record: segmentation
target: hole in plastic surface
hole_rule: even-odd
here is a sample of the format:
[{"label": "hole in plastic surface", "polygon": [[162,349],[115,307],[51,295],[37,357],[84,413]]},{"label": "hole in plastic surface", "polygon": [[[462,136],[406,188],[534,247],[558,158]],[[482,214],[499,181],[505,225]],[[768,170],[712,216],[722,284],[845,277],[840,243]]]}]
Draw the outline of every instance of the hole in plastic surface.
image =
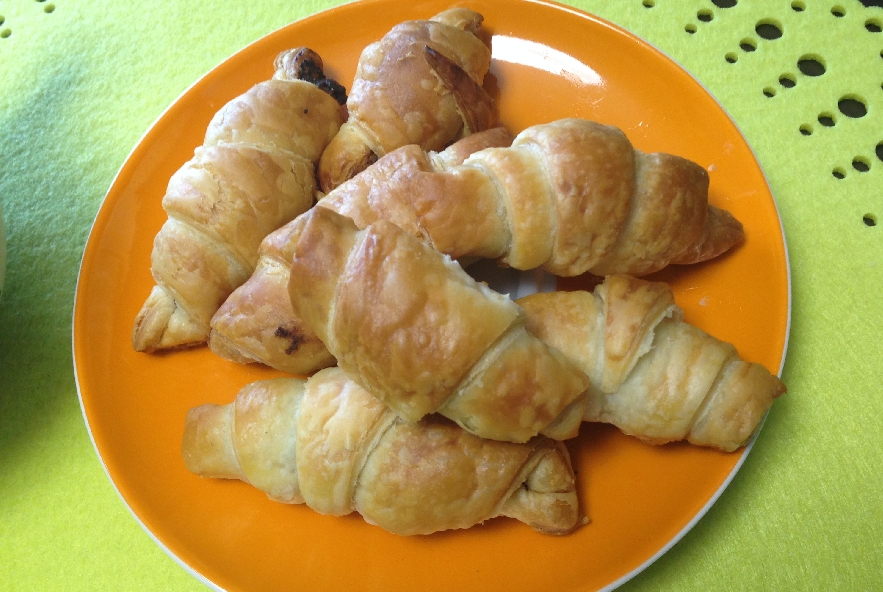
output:
[{"label": "hole in plastic surface", "polygon": [[806,125],[801,125],[799,129],[800,133],[805,136],[809,136],[812,135],[813,131],[812,126],[808,125],[804,124]]},{"label": "hole in plastic surface", "polygon": [[838,18],[840,18],[844,17],[846,13],[844,8],[842,6],[836,5],[831,9],[831,14]]},{"label": "hole in plastic surface", "polygon": [[838,168],[837,168],[832,171],[832,175],[837,179],[844,179],[845,177],[845,173],[842,169]]},{"label": "hole in plastic surface", "polygon": [[756,50],[756,42],[752,39],[743,39],[740,43],[740,47],[743,51],[748,52],[752,52]]},{"label": "hole in plastic surface", "polygon": [[646,8],[651,8],[655,6],[655,0],[643,0],[642,5]]},{"label": "hole in plastic surface", "polygon": [[818,116],[819,123],[826,127],[832,127],[835,125],[835,121],[833,115],[828,113],[823,113]]},{"label": "hole in plastic surface", "polygon": [[838,102],[838,107],[841,113],[852,118],[859,118],[864,117],[867,113],[867,109],[866,105],[859,97],[851,96],[843,96]]},{"label": "hole in plastic surface", "polygon": [[737,4],[737,0],[712,0],[714,5],[720,8],[731,8]]},{"label": "hole in plastic surface", "polygon": [[774,88],[768,87],[763,89],[763,93],[765,96],[770,97],[774,97],[776,93]]},{"label": "hole in plastic surface", "polygon": [[870,162],[862,157],[856,157],[852,162],[852,166],[856,171],[863,172],[868,172],[870,169]]},{"label": "hole in plastic surface", "polygon": [[11,29],[7,28],[0,30],[0,38],[8,38],[11,34]]},{"label": "hole in plastic surface", "polygon": [[883,28],[883,21],[876,19],[871,19],[865,22],[865,27],[869,32],[874,33],[880,33]]},{"label": "hole in plastic surface", "polygon": [[792,88],[796,85],[796,81],[793,76],[789,74],[785,74],[779,78],[779,82],[783,87],[788,88]]},{"label": "hole in plastic surface", "polygon": [[872,227],[876,225],[877,221],[876,216],[870,213],[866,213],[862,218],[865,225]]},{"label": "hole in plastic surface", "polygon": [[791,7],[794,11],[799,12],[801,12],[805,10],[805,3],[801,1],[796,1],[791,3]]},{"label": "hole in plastic surface", "polygon": [[725,59],[727,62],[732,64],[737,62],[738,60],[738,56],[734,53],[730,52],[725,55]]},{"label": "hole in plastic surface", "polygon": [[757,23],[755,30],[760,37],[769,40],[774,40],[782,37],[783,33],[781,24],[775,21],[769,20],[762,20]]},{"label": "hole in plastic surface", "polygon": [[692,24],[689,24],[685,26],[685,31],[689,34],[695,34],[697,30],[696,26]]},{"label": "hole in plastic surface", "polygon": [[883,161],[883,142],[877,144],[875,148],[875,152],[878,158],[882,163]]},{"label": "hole in plastic surface", "polygon": [[697,12],[697,17],[700,21],[704,22],[708,22],[712,21],[714,17],[713,13],[710,10],[704,9]]},{"label": "hole in plastic surface", "polygon": [[825,66],[820,56],[809,54],[800,58],[797,63],[798,69],[805,75],[814,77],[823,75],[826,71]]},{"label": "hole in plastic surface", "polygon": [[55,9],[55,5],[50,3],[50,4],[45,5],[43,9],[45,13],[52,13]]}]

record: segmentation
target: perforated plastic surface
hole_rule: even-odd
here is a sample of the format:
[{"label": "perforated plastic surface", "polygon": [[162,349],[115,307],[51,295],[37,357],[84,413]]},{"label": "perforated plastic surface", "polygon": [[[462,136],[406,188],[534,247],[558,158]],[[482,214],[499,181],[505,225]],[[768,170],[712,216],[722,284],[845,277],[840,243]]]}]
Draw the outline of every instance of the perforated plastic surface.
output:
[{"label": "perforated plastic surface", "polygon": [[[698,78],[730,113],[754,149],[779,205],[790,253],[793,296],[792,329],[784,376],[790,392],[776,403],[749,458],[722,498],[686,537],[624,589],[641,590],[883,590],[883,449],[878,442],[883,429],[883,301],[883,1],[835,0],[573,0],[568,4],[612,21],[660,48]],[[9,256],[0,319],[0,586],[11,590],[202,589],[202,585],[169,559],[135,523],[113,491],[93,451],[78,407],[70,354],[70,322],[77,268],[92,220],[117,170],[149,124],[193,81],[244,45],[294,20],[340,3],[333,0],[213,0],[117,2],[2,0],[0,6],[0,195],[6,226]]]}]

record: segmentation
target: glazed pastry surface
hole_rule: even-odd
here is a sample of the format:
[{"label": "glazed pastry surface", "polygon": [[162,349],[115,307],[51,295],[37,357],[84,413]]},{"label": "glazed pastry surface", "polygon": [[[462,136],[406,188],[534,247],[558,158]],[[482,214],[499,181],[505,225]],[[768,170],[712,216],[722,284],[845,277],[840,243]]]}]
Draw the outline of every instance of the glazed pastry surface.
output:
[{"label": "glazed pastry surface", "polygon": [[400,147],[415,144],[428,151],[440,151],[452,142],[470,134],[493,127],[499,118],[496,104],[481,86],[490,65],[490,50],[480,36],[483,17],[477,12],[463,8],[453,8],[428,19],[400,23],[379,41],[368,46],[361,54],[347,104],[349,118],[323,155],[319,167],[319,180],[323,191],[328,192],[360,172],[378,158]]}]

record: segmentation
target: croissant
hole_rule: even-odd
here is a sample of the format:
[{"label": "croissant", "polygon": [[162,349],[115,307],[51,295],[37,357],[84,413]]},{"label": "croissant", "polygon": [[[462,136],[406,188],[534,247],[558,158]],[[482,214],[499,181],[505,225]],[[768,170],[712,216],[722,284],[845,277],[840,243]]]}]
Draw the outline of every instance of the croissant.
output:
[{"label": "croissant", "polygon": [[[269,233],[312,206],[315,190],[314,166],[346,116],[342,106],[328,93],[341,94],[339,85],[321,77],[321,59],[312,51],[301,47],[278,55],[273,79],[259,83],[218,110],[208,126],[203,145],[195,150],[194,157],[172,176],[162,203],[169,217],[155,238],[151,259],[151,271],[156,284],[136,318],[131,339],[136,350],[145,351],[183,347],[206,342],[211,317],[231,292],[250,277],[256,263],[259,242]],[[316,83],[299,80],[302,75]]]},{"label": "croissant", "polygon": [[650,282],[623,275],[609,276],[592,294],[586,291],[537,293],[518,300],[528,316],[527,330],[559,350],[589,376],[592,387],[584,413],[584,421],[609,423],[646,442],[658,444],[685,439],[691,443],[731,451],[747,443],[776,397],[786,392],[784,384],[761,365],[742,360],[733,345],[722,341],[685,322],[668,284]]},{"label": "croissant", "polygon": [[347,103],[349,118],[322,156],[318,171],[319,181],[323,191],[328,192],[365,168],[379,157],[401,146],[416,144],[426,150],[437,151],[463,136],[492,127],[498,119],[498,111],[494,101],[481,86],[490,65],[490,50],[479,37],[483,17],[479,13],[463,8],[453,8],[426,20],[407,21],[396,26],[380,40],[367,46],[362,52]]},{"label": "croissant", "polygon": [[575,436],[579,429],[589,379],[560,354],[526,331],[524,314],[519,306],[469,277],[456,262],[386,221],[380,221],[359,232],[352,220],[325,208],[314,208],[297,219],[290,235],[293,252],[289,288],[292,310],[316,333],[343,369],[358,384],[383,401],[401,417],[413,423],[436,411],[483,438],[523,442],[540,433],[559,440]]},{"label": "croissant", "polygon": [[[292,374],[305,375],[334,364],[336,360],[309,327],[293,313],[288,293],[289,271],[293,254],[290,247],[291,222],[266,237],[260,246],[258,263],[252,276],[232,293],[211,319],[211,330],[208,341],[209,346],[218,356],[243,363],[258,362]],[[405,146],[388,153],[352,179],[339,186],[326,197],[344,211],[347,201],[359,207],[364,203],[375,203],[375,210],[382,210],[392,221],[420,236],[420,227],[407,208],[384,207],[380,204],[389,197],[389,186],[395,186],[397,180],[422,171],[443,170],[461,164],[465,158],[480,149],[511,144],[512,136],[505,128],[494,128],[467,136],[440,152],[426,152],[416,145]]]},{"label": "croissant", "polygon": [[[499,129],[472,135],[455,143],[482,149],[434,164],[414,145],[390,153],[358,176],[323,197],[317,204],[352,218],[360,229],[383,218],[455,258],[501,258],[503,264],[525,270],[540,265],[558,274],[603,273],[651,273],[671,263],[690,263],[705,260],[726,251],[743,237],[742,226],[731,214],[707,204],[708,175],[699,165],[670,154],[645,154],[635,151],[619,129],[585,120],[567,119],[526,129],[514,139],[504,138],[494,146],[483,139]],[[272,274],[258,273],[229,300],[212,322],[211,345],[221,356],[240,361],[258,361],[282,370],[304,374],[334,362],[313,333],[292,312],[282,287],[286,282],[290,255],[282,256],[289,228],[269,238],[275,258]]]},{"label": "croissant", "polygon": [[573,471],[566,448],[560,443],[539,436],[524,444],[489,441],[471,435],[441,418],[429,418],[415,425],[403,421],[336,368],[325,369],[306,381],[295,378],[280,378],[252,383],[242,389],[231,404],[223,405],[206,404],[188,411],[181,450],[188,470],[204,477],[240,479],[267,493],[271,499],[286,503],[303,503],[319,513],[338,516],[357,511],[370,523],[400,535],[427,534],[441,530],[467,528],[499,515],[518,519],[539,531],[551,534],[566,534],[581,524]]},{"label": "croissant", "polygon": [[586,120],[569,118],[527,128],[516,136],[511,146],[478,151],[459,165],[443,171],[422,171],[395,179],[383,200],[358,202],[329,195],[318,204],[352,217],[361,228],[395,210],[408,210],[416,223],[402,227],[410,232],[415,225],[436,249],[455,258],[470,257],[499,258],[502,264],[523,270],[541,267],[558,276],[574,276],[588,272],[601,276],[617,273],[643,276],[673,263],[691,264],[718,256],[743,239],[743,227],[729,212],[708,205],[709,176],[701,166],[684,158],[664,153],[646,154],[634,149],[621,129]]}]

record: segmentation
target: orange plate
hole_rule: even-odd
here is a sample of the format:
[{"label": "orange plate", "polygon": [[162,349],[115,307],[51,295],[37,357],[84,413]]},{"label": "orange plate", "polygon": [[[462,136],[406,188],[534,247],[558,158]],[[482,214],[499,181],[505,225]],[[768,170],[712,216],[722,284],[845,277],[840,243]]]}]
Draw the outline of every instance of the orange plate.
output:
[{"label": "orange plate", "polygon": [[[275,590],[316,586],[331,590],[587,590],[617,585],[644,567],[672,544],[707,510],[738,469],[747,451],[726,454],[684,445],[648,447],[606,426],[585,425],[579,438],[570,442],[583,505],[592,522],[568,537],[544,536],[513,520],[497,519],[467,530],[408,538],[391,535],[353,515],[342,518],[322,516],[305,507],[278,504],[244,483],[201,479],[186,471],[179,452],[186,410],[207,402],[228,403],[245,383],[279,374],[266,368],[242,366],[216,358],[205,348],[157,356],[133,352],[129,339],[133,321],[153,283],[149,271],[152,240],[166,218],[160,204],[168,180],[201,143],[209,119],[223,104],[272,74],[272,59],[284,48],[305,45],[317,50],[336,79],[351,82],[361,49],[403,20],[427,18],[449,7],[450,0],[409,1],[373,0],[344,5],[292,24],[247,47],[197,82],[150,129],[121,169],[97,215],[82,261],[74,315],[74,359],[82,406],[95,446],[110,478],[135,516],[170,554],[204,581],[228,590]],[[672,152],[699,162],[711,172],[711,202],[729,208],[746,226],[747,241],[734,252],[712,263],[657,274],[672,283],[689,321],[736,345],[744,358],[781,370],[789,325],[789,274],[784,240],[775,204],[758,164],[733,122],[698,83],[663,54],[619,28],[579,11],[547,2],[477,0],[470,5],[484,15],[495,58],[486,86],[499,100],[503,122],[516,132],[529,125],[576,115],[620,126],[640,150]],[[560,284],[563,288],[580,287],[580,279]]]}]

